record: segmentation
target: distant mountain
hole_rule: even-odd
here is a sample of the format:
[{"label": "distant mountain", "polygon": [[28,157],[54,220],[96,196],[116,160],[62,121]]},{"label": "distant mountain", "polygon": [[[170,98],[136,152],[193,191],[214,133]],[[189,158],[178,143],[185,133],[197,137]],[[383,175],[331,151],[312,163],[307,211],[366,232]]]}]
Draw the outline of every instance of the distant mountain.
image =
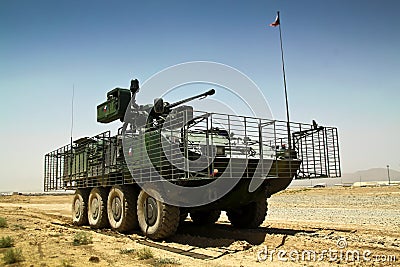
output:
[{"label": "distant mountain", "polygon": [[[312,186],[319,183],[324,183],[328,186],[332,186],[336,184],[352,184],[356,182],[361,182],[384,181],[388,181],[387,170],[386,168],[373,168],[371,169],[358,171],[353,173],[348,173],[342,174],[342,177],[338,178],[325,178],[315,179],[299,180],[295,180],[291,183],[290,187],[303,186]],[[390,175],[391,181],[400,181],[400,172],[395,170],[389,169],[389,173]]]},{"label": "distant mountain", "polygon": [[[353,173],[347,173],[342,175],[342,182],[345,183],[351,183],[358,182],[361,180],[362,182],[377,181],[388,181],[388,176],[387,169],[385,168],[373,168],[371,169],[358,171]],[[399,181],[400,179],[400,172],[395,170],[389,169],[389,174],[392,182],[393,181]]]}]

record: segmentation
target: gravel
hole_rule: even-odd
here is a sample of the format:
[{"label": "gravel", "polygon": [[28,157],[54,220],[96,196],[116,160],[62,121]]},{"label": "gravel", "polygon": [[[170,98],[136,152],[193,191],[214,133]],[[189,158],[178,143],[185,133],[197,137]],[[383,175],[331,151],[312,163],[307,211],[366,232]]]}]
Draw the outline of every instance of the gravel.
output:
[{"label": "gravel", "polygon": [[394,230],[400,230],[400,188],[388,191],[380,191],[378,187],[370,190],[365,188],[355,189],[308,189],[287,191],[273,196],[269,199],[269,208],[267,220],[307,221],[328,222],[334,224],[372,225]]}]

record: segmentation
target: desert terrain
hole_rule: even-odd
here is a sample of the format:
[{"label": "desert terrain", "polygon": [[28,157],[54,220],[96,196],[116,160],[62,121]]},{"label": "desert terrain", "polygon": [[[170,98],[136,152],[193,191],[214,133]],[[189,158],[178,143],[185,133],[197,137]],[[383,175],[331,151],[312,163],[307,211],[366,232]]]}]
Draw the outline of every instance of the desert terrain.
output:
[{"label": "desert terrain", "polygon": [[[88,227],[79,228],[72,225],[70,215],[72,195],[27,196],[21,195],[0,197],[0,216],[6,220],[6,226],[0,228],[0,238],[11,237],[14,241],[14,248],[21,249],[23,260],[7,266],[210,266],[338,266],[400,266],[400,186],[387,187],[341,188],[289,189],[270,197],[268,214],[262,226],[257,229],[239,230],[231,227],[226,215],[222,213],[217,224],[211,227],[194,226],[189,217],[180,226],[176,235],[164,241],[155,242],[147,239],[138,232],[120,234],[107,229],[101,230],[93,230]],[[0,265],[5,265],[3,258],[8,248],[0,248]],[[75,240],[82,236],[90,240],[89,244],[81,244]]]}]

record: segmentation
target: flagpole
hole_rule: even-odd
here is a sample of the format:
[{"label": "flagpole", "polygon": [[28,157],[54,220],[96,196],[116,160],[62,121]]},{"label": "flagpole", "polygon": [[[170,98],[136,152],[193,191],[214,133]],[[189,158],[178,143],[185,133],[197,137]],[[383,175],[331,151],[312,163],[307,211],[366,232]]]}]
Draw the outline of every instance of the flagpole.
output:
[{"label": "flagpole", "polygon": [[283,74],[284,90],[285,94],[286,110],[287,123],[288,143],[288,147],[290,151],[292,149],[291,138],[290,123],[289,110],[288,97],[287,92],[286,77],[285,73],[284,56],[282,40],[281,26],[280,17],[280,13],[281,12],[277,11],[277,15],[279,20],[279,28],[280,44],[281,52],[282,68]]}]

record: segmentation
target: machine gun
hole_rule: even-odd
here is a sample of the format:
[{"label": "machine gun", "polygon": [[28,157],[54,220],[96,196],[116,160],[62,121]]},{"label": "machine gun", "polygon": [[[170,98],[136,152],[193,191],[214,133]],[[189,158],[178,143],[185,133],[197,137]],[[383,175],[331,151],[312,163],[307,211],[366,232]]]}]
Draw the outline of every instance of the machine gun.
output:
[{"label": "machine gun", "polygon": [[192,97],[186,98],[188,99],[181,100],[171,104],[166,105],[165,109],[166,109],[169,111],[178,106],[196,99],[204,98],[208,96],[214,95],[215,93],[215,89],[210,89],[210,90],[204,93]]},{"label": "machine gun", "polygon": [[210,89],[210,90],[201,94],[194,96],[172,103],[165,102],[160,98],[154,99],[154,105],[149,107],[151,108],[148,111],[147,122],[147,128],[153,128],[151,129],[159,128],[163,126],[167,129],[179,128],[183,127],[185,123],[193,119],[193,106],[182,105],[186,103],[196,99],[201,99],[211,95],[215,94],[215,89]]}]

